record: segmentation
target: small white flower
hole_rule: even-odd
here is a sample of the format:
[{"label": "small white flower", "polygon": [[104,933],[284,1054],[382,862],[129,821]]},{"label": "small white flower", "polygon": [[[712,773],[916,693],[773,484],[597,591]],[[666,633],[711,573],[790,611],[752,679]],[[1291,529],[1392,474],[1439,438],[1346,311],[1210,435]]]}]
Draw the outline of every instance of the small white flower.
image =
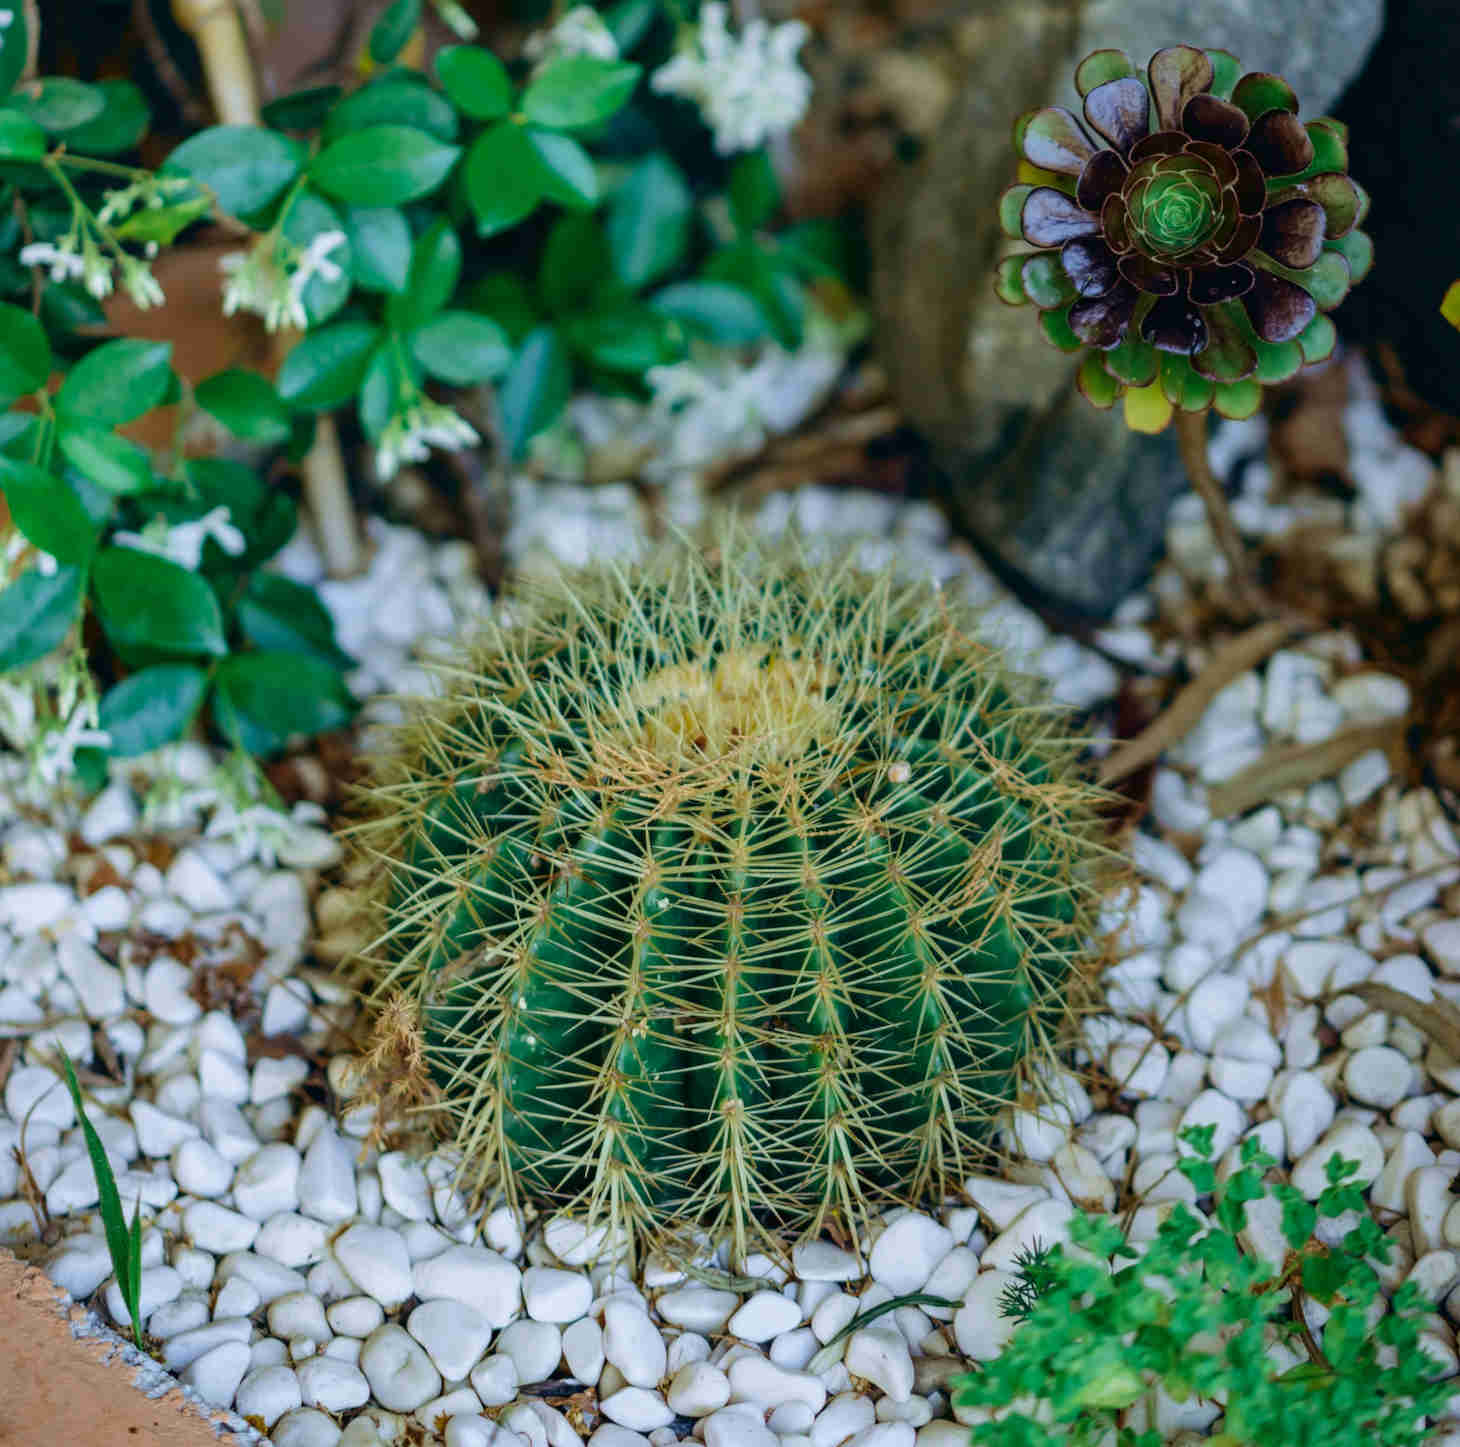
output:
[{"label": "small white flower", "polygon": [[35,738],[36,715],[35,691],[31,685],[0,678],[0,734],[13,749],[22,752],[27,750]]},{"label": "small white flower", "polygon": [[619,48],[613,33],[597,11],[587,5],[579,5],[570,10],[551,28],[534,32],[524,43],[523,54],[540,65],[554,59],[579,54],[610,61],[619,59]]},{"label": "small white flower", "polygon": [[74,242],[68,237],[59,246],[51,243],[38,242],[29,244],[22,248],[19,255],[21,265],[50,268],[50,280],[59,283],[82,276],[84,267],[82,257],[72,249]]},{"label": "small white flower", "polygon": [[14,22],[15,14],[14,9],[4,9],[0,11],[0,30],[8,29],[10,25]]},{"label": "small white flower", "polygon": [[433,446],[448,450],[477,445],[480,436],[466,421],[447,407],[421,395],[404,412],[396,414],[387,425],[377,446],[376,465],[380,479],[386,480],[394,476],[403,462],[425,462]]},{"label": "small white flower", "polygon": [[788,21],[771,28],[762,18],[749,21],[738,40],[729,31],[725,4],[712,0],[702,8],[698,30],[679,52],[655,72],[651,82],[655,91],[678,95],[697,104],[713,132],[717,150],[723,154],[756,147],[797,125],[805,112],[811,95],[811,80],[796,58],[810,31],[801,21]]},{"label": "small white flower", "polygon": [[160,517],[147,524],[141,533],[118,531],[111,540],[117,545],[163,557],[195,572],[200,565],[205,541],[211,537],[223,551],[232,556],[240,555],[247,547],[245,536],[231,523],[229,507],[220,505],[200,518],[170,526]]},{"label": "small white flower", "polygon": [[123,285],[134,304],[141,310],[147,310],[153,306],[162,305],[166,300],[164,292],[145,262],[127,256],[122,263],[122,275]]},{"label": "small white flower", "polygon": [[262,315],[267,331],[274,332],[286,325],[302,330],[308,327],[308,318],[300,296],[293,287],[290,269],[279,259],[276,239],[272,234],[261,238],[248,252],[234,252],[221,257],[219,265],[228,277],[223,296],[223,314],[228,317],[240,310]]},{"label": "small white flower", "polygon": [[54,788],[63,776],[70,775],[74,770],[76,749],[89,746],[104,748],[111,744],[111,736],[107,731],[96,728],[95,705],[82,703],[73,709],[64,723],[58,722],[44,731],[32,744],[32,767],[38,780],[48,788]]}]

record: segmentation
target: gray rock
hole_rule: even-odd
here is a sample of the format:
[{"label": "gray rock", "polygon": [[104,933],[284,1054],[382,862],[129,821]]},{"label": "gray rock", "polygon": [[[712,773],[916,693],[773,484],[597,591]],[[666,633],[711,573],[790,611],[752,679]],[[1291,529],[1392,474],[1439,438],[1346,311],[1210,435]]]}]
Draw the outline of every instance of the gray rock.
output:
[{"label": "gray rock", "polygon": [[997,199],[1016,174],[1009,129],[1018,114],[1046,103],[1075,104],[1073,73],[1080,59],[1095,48],[1125,48],[1139,65],[1163,45],[1185,41],[1230,49],[1248,69],[1273,69],[1295,85],[1305,116],[1323,113],[1361,66],[1381,27],[1382,0],[1341,0],[1316,12],[1300,0],[991,0],[954,6],[944,60],[959,76],[940,122],[922,133],[918,158],[888,178],[872,208],[873,295],[884,361],[900,408],[926,441],[936,488],[948,500],[960,525],[1013,582],[1024,582],[1053,606],[1086,616],[1102,616],[1145,577],[1161,546],[1166,508],[1185,484],[1174,437],[1131,435],[1118,408],[1101,414],[1073,393],[1073,361],[1045,342],[1032,307],[1008,308],[992,294],[992,268],[1011,247],[998,228]]}]

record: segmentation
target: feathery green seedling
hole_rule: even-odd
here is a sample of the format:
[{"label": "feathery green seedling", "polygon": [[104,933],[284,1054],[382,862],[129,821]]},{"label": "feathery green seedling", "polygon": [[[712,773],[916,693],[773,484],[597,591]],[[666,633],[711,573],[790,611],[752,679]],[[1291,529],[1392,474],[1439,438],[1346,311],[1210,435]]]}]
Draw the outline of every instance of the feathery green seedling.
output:
[{"label": "feathery green seedling", "polygon": [[102,1216],[106,1239],[118,1286],[131,1318],[134,1342],[139,1350],[145,1350],[140,1310],[141,1242],[139,1194],[130,1227],[126,1223],[116,1182],[102,1142],[85,1113],[83,1101],[72,1063],[63,1048],[60,1053],[65,1081],[72,1098],[99,1190],[99,1208]]},{"label": "feathery green seedling", "polygon": [[[1391,1243],[1369,1213],[1362,1192],[1349,1182],[1358,1166],[1335,1155],[1327,1162],[1327,1187],[1313,1204],[1287,1183],[1272,1187],[1287,1251],[1279,1269],[1247,1252],[1239,1240],[1250,1204],[1270,1193],[1262,1177],[1275,1163],[1250,1136],[1242,1145],[1241,1165],[1219,1189],[1210,1157],[1213,1126],[1181,1133],[1195,1154],[1179,1164],[1200,1194],[1215,1196],[1209,1223],[1178,1201],[1145,1251],[1137,1251],[1109,1219],[1079,1215],[1070,1228],[1079,1258],[1058,1244],[1031,1254],[1022,1290],[1006,1303],[1020,1322],[1000,1356],[953,1383],[955,1405],[994,1413],[971,1428],[972,1447],[1044,1447],[1053,1440],[1075,1447],[1161,1447],[1155,1424],[1157,1388],[1176,1403],[1198,1398],[1211,1403],[1214,1447],[1367,1447],[1418,1447],[1428,1437],[1424,1418],[1440,1414],[1453,1394],[1453,1384],[1434,1379],[1439,1364],[1424,1351],[1419,1335],[1427,1305],[1414,1284],[1405,1284],[1386,1305],[1372,1261],[1387,1263]],[[1359,1221],[1336,1247],[1311,1239],[1315,1224],[1353,1211]],[[1328,1312],[1320,1335],[1304,1318],[1304,1297]]]},{"label": "feathery green seedling", "polygon": [[973,618],[932,585],[902,586],[843,562],[813,565],[793,545],[772,555],[732,528],[706,559],[682,544],[633,572],[593,571],[539,586],[443,676],[445,698],[426,705],[378,770],[358,839],[377,867],[380,934],[361,968],[380,1019],[406,1037],[394,1054],[417,1059],[420,1117],[440,1124],[462,1154],[464,1183],[579,1211],[592,1231],[677,1235],[676,1256],[692,1227],[784,1250],[775,1231],[862,1230],[874,1208],[951,1193],[987,1155],[997,1115],[1022,1092],[1032,1104],[1081,991],[1097,881],[1096,790],[1078,774],[1062,711],[1037,700],[973,634]]}]

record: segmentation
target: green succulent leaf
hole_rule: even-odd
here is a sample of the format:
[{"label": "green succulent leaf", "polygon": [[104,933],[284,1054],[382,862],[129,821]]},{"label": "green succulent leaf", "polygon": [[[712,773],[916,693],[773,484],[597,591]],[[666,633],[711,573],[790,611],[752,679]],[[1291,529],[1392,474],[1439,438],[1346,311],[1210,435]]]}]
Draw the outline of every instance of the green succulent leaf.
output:
[{"label": "green succulent leaf", "polygon": [[1004,258],[998,265],[995,272],[994,289],[1001,300],[1010,305],[1022,305],[1028,303],[1030,299],[1025,292],[1022,273],[1027,258],[1021,254]]},{"label": "green succulent leaf", "polygon": [[1205,53],[1213,68],[1213,82],[1209,93],[1219,99],[1230,100],[1236,84],[1243,74],[1243,67],[1237,57],[1224,49],[1207,49]]},{"label": "green succulent leaf", "polygon": [[1213,406],[1217,412],[1231,420],[1241,420],[1251,416],[1257,411],[1261,403],[1262,385],[1254,376],[1237,381],[1216,384]]},{"label": "green succulent leaf", "polygon": [[1352,286],[1363,280],[1371,270],[1374,250],[1371,237],[1366,233],[1359,231],[1351,231],[1338,239],[1325,244],[1325,251],[1336,253],[1343,258],[1349,267],[1348,285]]},{"label": "green succulent leaf", "polygon": [[1020,276],[1023,294],[1041,309],[1064,306],[1075,299],[1076,291],[1062,267],[1057,252],[1042,252],[1023,260]]},{"label": "green succulent leaf", "polygon": [[1296,375],[1304,363],[1303,350],[1298,340],[1282,343],[1269,343],[1260,339],[1254,339],[1258,359],[1254,378],[1260,383],[1267,385],[1283,382]]},{"label": "green succulent leaf", "polygon": [[1035,187],[1027,183],[1020,183],[1005,189],[999,201],[1000,228],[1005,236],[1013,240],[1023,240],[1022,219],[1023,208],[1028,197]]},{"label": "green succulent leaf", "polygon": [[1305,363],[1316,363],[1327,359],[1334,351],[1337,340],[1337,332],[1332,320],[1324,314],[1318,313],[1297,340],[1302,350]]},{"label": "green succulent leaf", "polygon": [[1085,345],[1070,327],[1068,316],[1069,307],[1053,309],[1039,312],[1039,323],[1049,341],[1061,351],[1072,353],[1083,350]]},{"label": "green succulent leaf", "polygon": [[1111,408],[1125,390],[1124,384],[1110,373],[1105,367],[1102,353],[1092,349],[1083,359],[1076,375],[1077,385],[1082,395],[1095,406],[1103,410]]},{"label": "green succulent leaf", "polygon": [[1195,372],[1187,356],[1163,352],[1160,365],[1160,380],[1163,394],[1178,409],[1189,412],[1203,412],[1209,408],[1215,395],[1215,383]]},{"label": "green succulent leaf", "polygon": [[1255,121],[1269,110],[1281,110],[1296,114],[1299,109],[1299,101],[1291,86],[1279,76],[1262,72],[1244,74],[1236,84],[1230,101],[1247,115],[1249,121]]},{"label": "green succulent leaf", "polygon": [[1129,334],[1120,344],[1104,353],[1105,366],[1111,375],[1129,386],[1140,387],[1148,385],[1157,379],[1160,355],[1155,347],[1135,336]]},{"label": "green succulent leaf", "polygon": [[1098,86],[1116,80],[1139,75],[1138,70],[1126,53],[1116,49],[1103,49],[1090,53],[1077,67],[1074,79],[1076,88],[1082,99]]}]

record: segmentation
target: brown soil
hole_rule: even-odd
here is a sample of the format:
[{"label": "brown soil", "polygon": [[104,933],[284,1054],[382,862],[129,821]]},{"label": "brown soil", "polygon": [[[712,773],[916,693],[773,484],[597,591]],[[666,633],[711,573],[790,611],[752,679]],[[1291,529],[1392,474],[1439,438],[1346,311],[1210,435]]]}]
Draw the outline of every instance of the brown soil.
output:
[{"label": "brown soil", "polygon": [[72,1322],[86,1317],[44,1273],[0,1249],[0,1443],[5,1447],[217,1447],[220,1435],[196,1406],[175,1389],[156,1399],[146,1397],[133,1383],[135,1369],[124,1364],[114,1343],[98,1337],[73,1337]]}]

